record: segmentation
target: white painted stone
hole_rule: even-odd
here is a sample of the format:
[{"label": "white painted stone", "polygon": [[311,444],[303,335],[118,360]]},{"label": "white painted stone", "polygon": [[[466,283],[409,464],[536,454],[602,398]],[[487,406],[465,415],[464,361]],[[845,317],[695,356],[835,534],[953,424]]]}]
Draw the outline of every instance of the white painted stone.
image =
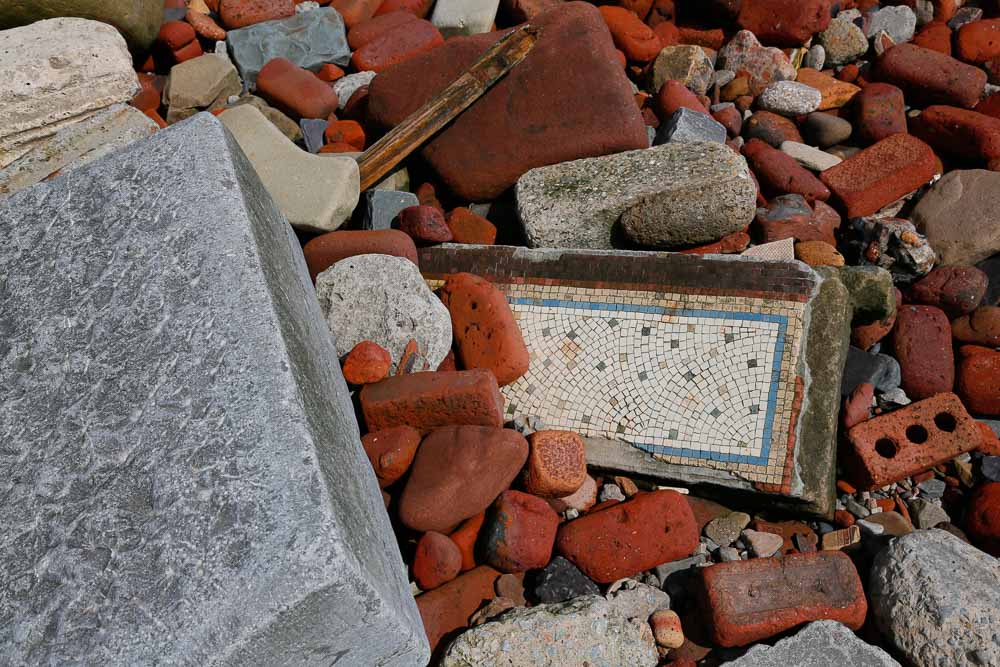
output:
[{"label": "white painted stone", "polygon": [[53,134],[64,124],[81,120],[110,105],[129,101],[140,88],[124,38],[110,25],[80,18],[56,18],[37,22],[28,26],[0,31],[0,162],[6,152],[28,141]]},{"label": "white painted stone", "polygon": [[431,17],[431,21],[446,38],[455,35],[470,35],[488,32],[495,19],[499,4],[499,0],[438,0],[435,4]]},{"label": "white painted stone", "polygon": [[348,219],[356,206],[360,195],[360,177],[356,161],[350,158],[322,157],[303,151],[286,138],[260,111],[250,105],[241,105],[223,112],[219,118],[234,136],[283,214],[294,227],[307,230],[330,231],[337,229]]},{"label": "white painted stone", "polygon": [[803,166],[814,171],[823,171],[842,162],[841,158],[829,153],[808,145],[797,142],[785,141],[781,143],[780,150],[794,159]]},{"label": "white painted stone", "polygon": [[364,71],[356,73],[349,74],[337,80],[334,84],[333,88],[338,97],[338,108],[342,110],[346,105],[353,93],[363,86],[369,85],[376,76],[376,72],[372,71]]}]

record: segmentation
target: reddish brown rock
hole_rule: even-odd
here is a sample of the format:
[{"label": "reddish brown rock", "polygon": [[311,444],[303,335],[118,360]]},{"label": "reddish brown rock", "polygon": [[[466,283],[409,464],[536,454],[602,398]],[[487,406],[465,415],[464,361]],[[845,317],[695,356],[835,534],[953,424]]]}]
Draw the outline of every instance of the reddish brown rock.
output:
[{"label": "reddish brown rock", "polygon": [[523,478],[524,487],[527,492],[544,498],[560,498],[572,495],[580,489],[587,477],[585,447],[582,438],[572,431],[543,430],[533,433],[528,437],[530,451]]},{"label": "reddish brown rock", "polygon": [[422,536],[416,546],[412,568],[414,580],[421,590],[428,591],[436,588],[456,578],[461,570],[462,556],[457,545],[447,536],[430,530]]},{"label": "reddish brown rock", "polygon": [[848,431],[849,447],[843,451],[843,463],[857,489],[868,490],[884,486],[947,461],[964,452],[974,450],[983,442],[977,426],[955,393],[943,393],[860,423]]},{"label": "reddish brown rock", "polygon": [[434,0],[384,0],[378,7],[374,15],[378,16],[399,10],[407,11],[413,14],[419,18],[424,18],[428,15],[433,4]]},{"label": "reddish brown rock", "polygon": [[459,273],[449,276],[440,290],[440,297],[450,312],[457,356],[465,369],[482,368],[491,370],[501,387],[512,383],[527,372],[529,365],[529,354],[522,335],[505,296],[487,280],[469,273]]},{"label": "reddish brown rock", "polygon": [[470,618],[482,605],[495,597],[494,584],[501,574],[489,566],[481,566],[461,575],[440,587],[416,597],[416,602],[432,652],[435,651],[443,638],[453,632],[469,626]]},{"label": "reddish brown rock", "polygon": [[844,401],[843,408],[841,412],[841,423],[844,428],[848,429],[870,418],[872,406],[874,401],[874,386],[869,383],[863,383],[858,385]]},{"label": "reddish brown rock", "polygon": [[509,490],[500,494],[488,513],[480,537],[485,562],[501,572],[520,572],[544,567],[551,559],[552,550],[560,518],[544,499],[519,491]]},{"label": "reddish brown rock", "polygon": [[926,108],[911,124],[912,133],[929,144],[937,151],[986,162],[1000,158],[1000,119],[971,110],[948,106],[939,105]]},{"label": "reddish brown rock", "polygon": [[800,46],[810,39],[813,35],[826,29],[831,21],[830,0],[743,0],[739,11],[738,22],[741,29],[752,31],[762,43],[774,46]]},{"label": "reddish brown rock", "polygon": [[359,24],[372,18],[379,7],[382,3],[382,0],[331,0],[330,5],[340,13],[348,30]]},{"label": "reddish brown rock", "polygon": [[267,62],[257,76],[257,93],[274,106],[294,118],[325,119],[337,110],[338,98],[331,87],[317,78],[311,71],[302,68],[285,58],[276,58]]},{"label": "reddish brown rock", "polygon": [[960,343],[968,343],[992,347],[1000,347],[1000,307],[994,306],[981,306],[970,314],[957,318],[951,323],[953,338]]},{"label": "reddish brown rock", "polygon": [[476,426],[453,426],[433,430],[421,443],[400,500],[399,516],[402,523],[412,530],[450,532],[461,522],[484,511],[502,491],[508,488],[527,458],[528,446],[523,437],[514,430]]},{"label": "reddish brown rock", "polygon": [[450,536],[453,542],[458,546],[462,556],[462,571],[472,570],[478,564],[475,552],[475,546],[482,526],[486,516],[485,512],[481,512],[475,516],[464,521]]},{"label": "reddish brown rock", "polygon": [[417,251],[412,239],[406,234],[398,230],[359,230],[329,232],[315,237],[305,244],[303,252],[313,282],[317,275],[342,259],[363,254],[382,254],[405,258],[417,264]]},{"label": "reddish brown rock", "polygon": [[912,285],[907,292],[908,302],[934,306],[942,309],[950,319],[970,313],[979,306],[989,285],[989,278],[984,272],[975,267],[954,265],[936,267],[927,275]]},{"label": "reddish brown rock", "polygon": [[936,161],[934,153],[926,143],[908,134],[897,134],[886,138],[859,152],[840,163],[822,172],[819,178],[834,194],[848,217],[860,217],[870,215],[929,181],[935,173]]},{"label": "reddish brown rock", "polygon": [[359,152],[364,150],[366,139],[364,131],[362,127],[357,121],[351,120],[332,120],[328,124],[324,134],[325,141],[329,144],[342,143],[350,146]]},{"label": "reddish brown rock", "polygon": [[1000,416],[1000,352],[992,348],[970,345],[964,345],[959,350],[959,361],[957,371],[956,391],[969,411],[976,414],[991,416]]},{"label": "reddish brown rock", "polygon": [[167,66],[173,63],[180,63],[203,55],[203,51],[197,39],[195,30],[189,23],[182,21],[169,21],[162,24],[154,45],[157,61]]},{"label": "reddish brown rock", "polygon": [[131,105],[144,112],[149,111],[156,112],[160,106],[167,77],[158,75],[142,73],[137,73],[141,89],[130,102]]},{"label": "reddish brown rock", "polygon": [[328,83],[334,82],[344,77],[346,73],[341,68],[334,64],[330,63],[324,63],[316,73],[316,76],[321,80]]},{"label": "reddish brown rock", "polygon": [[788,118],[766,111],[756,111],[743,123],[742,132],[745,139],[749,140],[758,139],[763,141],[775,148],[779,148],[782,142],[789,141],[800,143],[805,143],[794,122]]},{"label": "reddish brown rock", "polygon": [[440,243],[444,243],[452,240],[452,233],[445,221],[443,214],[437,209],[430,206],[418,205],[405,208],[399,214],[399,228],[416,242],[423,245]]},{"label": "reddish brown rock", "polygon": [[443,44],[444,40],[437,28],[429,21],[422,19],[415,19],[386,31],[361,47],[352,54],[351,63],[355,70],[381,72],[431,50]]},{"label": "reddish brown rock", "polygon": [[758,208],[753,226],[755,235],[762,244],[788,238],[792,238],[799,242],[808,241],[822,241],[831,245],[836,245],[835,233],[842,221],[838,213],[822,201],[815,201],[812,208],[800,194],[778,196],[773,199],[764,207]]},{"label": "reddish brown rock", "polygon": [[497,232],[496,227],[487,219],[464,207],[458,207],[449,212],[446,218],[446,223],[452,234],[452,241],[456,243],[490,245],[495,243]]},{"label": "reddish brown rock", "polygon": [[892,340],[893,352],[901,367],[902,387],[911,400],[927,398],[939,393],[952,391],[954,384],[954,359],[952,351],[950,322],[942,310],[932,306],[904,305],[898,311]]},{"label": "reddish brown rock", "polygon": [[912,41],[914,45],[941,53],[948,56],[952,56],[952,31],[945,21],[940,20],[936,20],[927,24],[917,32]]},{"label": "reddish brown rock", "polygon": [[618,579],[631,576],[660,564],[690,556],[698,546],[698,533],[690,507],[683,496],[673,491],[662,490],[649,493],[641,493],[628,500],[589,513],[563,525],[559,531],[556,543],[557,552],[572,562],[593,580],[599,583],[610,583]]},{"label": "reddish brown rock", "polygon": [[743,230],[730,234],[715,242],[703,245],[676,251],[686,254],[737,254],[746,250],[750,243],[749,226]]},{"label": "reddish brown rock", "polygon": [[659,38],[650,27],[643,23],[634,12],[623,7],[613,6],[603,6],[599,9],[603,19],[611,33],[614,45],[624,53],[629,61],[640,63],[647,63],[656,58],[662,48]]},{"label": "reddish brown rock", "polygon": [[379,345],[371,341],[361,341],[346,356],[343,364],[342,371],[346,381],[351,384],[362,385],[377,382],[387,377],[392,363],[390,353]]},{"label": "reddish brown rock", "polygon": [[892,329],[895,323],[897,313],[902,304],[902,297],[900,291],[896,288],[895,293],[896,307],[890,315],[883,320],[866,325],[861,325],[852,327],[851,344],[863,350],[867,350],[887,336]]},{"label": "reddish brown rock", "polygon": [[970,22],[964,25],[959,29],[955,38],[956,56],[966,62],[976,64],[983,64],[1000,58],[1000,19],[987,19]]},{"label": "reddish brown rock", "polygon": [[894,85],[883,83],[870,83],[855,97],[855,132],[867,144],[874,143],[894,134],[908,132],[903,91]]},{"label": "reddish brown rock", "polygon": [[348,33],[347,38],[351,50],[355,51],[393,30],[417,20],[416,16],[411,12],[403,10],[398,10],[381,14],[354,26]]},{"label": "reddish brown rock", "polygon": [[227,29],[235,29],[261,22],[286,18],[295,14],[295,0],[221,0],[219,7],[220,18]]},{"label": "reddish brown rock", "polygon": [[802,624],[818,620],[836,620],[855,630],[862,626],[868,608],[859,576],[850,557],[840,551],[821,551],[812,553],[793,554],[780,558],[765,558],[716,564],[699,570],[699,598],[713,642],[724,647],[742,646],[771,637]]},{"label": "reddish brown rock", "polygon": [[558,8],[565,0],[501,0],[500,5],[500,12],[509,19],[509,24],[517,24],[525,22],[551,9]]},{"label": "reddish brown rock", "polygon": [[752,139],[744,145],[743,153],[755,173],[765,196],[769,198],[787,194],[801,194],[809,203],[817,200],[826,201],[830,196],[830,191],[822,182],[790,156],[758,139]]},{"label": "reddish brown rock", "polygon": [[1000,119],[1000,93],[995,93],[982,99],[974,108],[975,111],[996,118]]},{"label": "reddish brown rock", "polygon": [[739,136],[742,126],[742,114],[733,106],[728,106],[711,114],[713,118],[725,127],[729,136],[734,137]]},{"label": "reddish brown rock", "polygon": [[211,41],[220,41],[225,40],[227,36],[227,32],[223,29],[208,15],[192,10],[188,10],[185,17],[186,21],[191,24],[198,36]]},{"label": "reddish brown rock", "polygon": [[[421,149],[421,153],[443,181],[458,197],[469,202],[495,199],[529,169],[564,161],[648,147],[648,139],[640,110],[636,107],[628,80],[614,60],[614,45],[598,9],[585,3],[572,2],[537,17],[533,22],[543,29],[528,57]],[[503,33],[451,38],[445,45],[410,59],[375,78],[370,87],[369,114],[373,124],[388,128],[398,124],[450,83],[482,55]]]},{"label": "reddish brown rock", "polygon": [[503,425],[503,401],[495,378],[490,371],[481,369],[458,371],[423,372],[388,378],[378,383],[367,385],[360,391],[360,402],[368,429],[374,431],[401,425],[409,425],[425,433],[440,426],[465,424],[498,427]]},{"label": "reddish brown rock", "polygon": [[876,74],[880,80],[896,85],[903,90],[908,102],[920,104],[949,104],[970,108],[978,103],[987,81],[987,74],[976,67],[968,65],[941,53],[910,44],[901,44],[886,51],[879,57],[876,68]]},{"label": "reddish brown rock", "polygon": [[803,67],[798,70],[796,81],[814,88],[821,93],[821,101],[817,111],[824,111],[843,107],[852,101],[861,90],[857,85],[837,79],[829,75],[810,68]]},{"label": "reddish brown rock", "polygon": [[966,515],[965,530],[979,548],[993,556],[1000,557],[1000,482],[994,482],[981,485],[970,499]]},{"label": "reddish brown rock", "polygon": [[400,426],[369,433],[362,437],[362,445],[371,463],[381,488],[385,488],[399,480],[409,468],[415,456],[421,440],[420,432],[408,426]]},{"label": "reddish brown rock", "polygon": [[682,82],[675,80],[669,80],[662,85],[653,102],[657,114],[662,122],[666,122],[679,108],[685,108],[707,114],[708,111],[695,94],[688,89]]},{"label": "reddish brown rock", "polygon": [[555,511],[561,513],[571,509],[575,509],[581,513],[588,511],[596,504],[598,496],[598,490],[596,482],[592,477],[586,475],[584,481],[578,490],[572,494],[560,498],[550,499],[548,501]]},{"label": "reddish brown rock", "polygon": [[701,535],[706,525],[714,519],[723,516],[727,516],[733,512],[728,508],[714,501],[687,494],[685,498],[692,512],[695,522],[698,534]]}]

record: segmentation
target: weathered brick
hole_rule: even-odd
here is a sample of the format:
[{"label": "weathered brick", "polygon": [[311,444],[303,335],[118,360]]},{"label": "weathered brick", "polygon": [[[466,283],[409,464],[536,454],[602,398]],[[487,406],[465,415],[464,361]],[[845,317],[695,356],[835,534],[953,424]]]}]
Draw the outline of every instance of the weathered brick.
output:
[{"label": "weathered brick", "polygon": [[476,612],[482,604],[495,598],[494,584],[501,574],[489,566],[481,566],[465,573],[437,588],[417,596],[416,601],[432,653],[445,635],[468,626],[470,616]]},{"label": "weathered brick", "polygon": [[941,53],[911,44],[901,44],[886,51],[877,61],[876,74],[880,80],[896,85],[904,91],[908,101],[920,104],[950,104],[970,108],[978,103],[988,79],[986,72]]}]

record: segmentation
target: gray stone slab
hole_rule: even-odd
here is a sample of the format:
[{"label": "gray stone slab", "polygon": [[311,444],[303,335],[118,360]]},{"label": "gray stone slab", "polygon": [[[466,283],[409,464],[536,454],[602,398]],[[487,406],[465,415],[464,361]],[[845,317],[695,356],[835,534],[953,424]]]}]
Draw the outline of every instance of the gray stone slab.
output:
[{"label": "gray stone slab", "polygon": [[419,205],[419,200],[414,193],[390,190],[370,189],[365,192],[365,210],[362,222],[362,228],[370,230],[379,230],[390,229],[393,221],[403,209]]},{"label": "gray stone slab", "polygon": [[727,667],[899,667],[899,663],[881,648],[867,644],[856,636],[849,628],[835,621],[825,620],[808,624],[793,636],[780,640],[773,646],[762,644],[754,646],[741,658],[725,663]]},{"label": "gray stone slab", "polygon": [[333,63],[344,67],[350,62],[351,52],[347,42],[344,24],[339,12],[333,8],[326,7],[299,13],[285,19],[261,22],[247,27],[228,31],[226,40],[232,57],[246,86],[252,91],[255,87],[257,74],[269,60],[280,57],[285,58],[306,69],[318,71],[324,63]]},{"label": "gray stone slab", "polygon": [[706,141],[720,143],[725,143],[727,136],[727,132],[724,126],[709,115],[685,108],[681,108],[673,114],[669,120],[658,129],[653,145],[659,145],[670,142],[674,143]]},{"label": "gray stone slab", "polygon": [[200,114],[119,152],[0,201],[0,470],[0,663],[16,665],[425,665],[428,647],[374,475],[360,445],[357,425],[332,341],[319,312],[297,241],[236,144],[213,115]]}]

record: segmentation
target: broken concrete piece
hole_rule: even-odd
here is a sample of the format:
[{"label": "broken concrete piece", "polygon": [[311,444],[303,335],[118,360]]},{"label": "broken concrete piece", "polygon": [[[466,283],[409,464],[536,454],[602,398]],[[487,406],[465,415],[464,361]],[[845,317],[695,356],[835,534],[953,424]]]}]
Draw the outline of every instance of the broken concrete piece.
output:
[{"label": "broken concrete piece", "polygon": [[142,52],[152,44],[164,20],[164,3],[160,0],[13,0],[0,5],[0,30],[27,25],[46,19],[65,17],[78,17],[97,21],[115,26],[135,52]]},{"label": "broken concrete piece", "polygon": [[172,66],[163,94],[163,102],[171,111],[208,108],[214,106],[224,106],[229,97],[240,94],[242,86],[237,70],[228,58],[214,54],[207,54]]}]

